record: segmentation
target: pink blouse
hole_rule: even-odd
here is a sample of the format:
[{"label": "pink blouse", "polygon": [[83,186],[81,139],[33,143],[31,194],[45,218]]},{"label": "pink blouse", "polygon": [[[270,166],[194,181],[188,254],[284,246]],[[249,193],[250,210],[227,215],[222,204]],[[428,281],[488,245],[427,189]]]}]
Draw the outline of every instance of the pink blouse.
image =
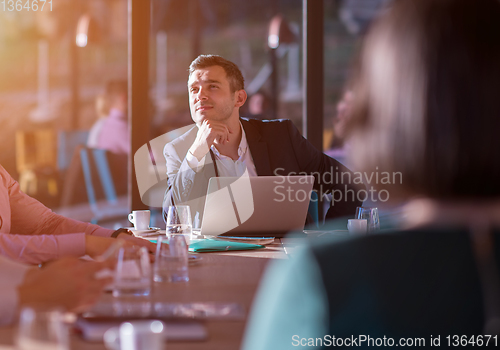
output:
[{"label": "pink blouse", "polygon": [[19,185],[8,173],[4,168],[0,166],[0,254],[14,260],[26,263],[35,264],[59,258],[63,256],[81,256],[85,254],[85,234],[106,237],[112,236],[113,230],[105,229],[98,226],[63,217],[54,213],[41,203],[25,194],[21,191]]}]

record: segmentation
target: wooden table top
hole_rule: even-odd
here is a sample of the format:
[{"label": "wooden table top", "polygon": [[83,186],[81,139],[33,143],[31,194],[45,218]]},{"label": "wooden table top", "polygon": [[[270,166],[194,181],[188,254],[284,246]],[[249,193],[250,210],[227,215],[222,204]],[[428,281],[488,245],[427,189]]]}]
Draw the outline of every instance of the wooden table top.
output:
[{"label": "wooden table top", "polygon": [[[208,253],[200,254],[203,258],[199,265],[190,266],[189,271],[190,282],[184,283],[153,283],[152,295],[144,300],[174,302],[234,302],[242,305],[245,311],[245,317],[241,320],[224,321],[212,320],[204,323],[208,333],[208,340],[198,342],[168,342],[167,350],[193,350],[197,349],[210,350],[235,350],[240,348],[247,317],[262,274],[268,262],[272,259],[288,259],[281,240],[277,238],[274,243],[261,250],[234,252]],[[78,335],[71,335],[71,349],[80,350],[102,350],[106,348],[103,343],[91,343],[84,340]],[[13,334],[15,334],[15,327],[0,328],[0,345],[9,345],[13,343]],[[102,296],[101,301],[110,301],[114,298],[108,293]]]}]

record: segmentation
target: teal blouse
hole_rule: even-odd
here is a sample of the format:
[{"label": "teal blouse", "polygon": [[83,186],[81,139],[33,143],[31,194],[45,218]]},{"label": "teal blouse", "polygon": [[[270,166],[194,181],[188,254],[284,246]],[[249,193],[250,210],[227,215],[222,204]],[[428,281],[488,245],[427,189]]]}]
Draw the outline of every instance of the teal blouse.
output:
[{"label": "teal blouse", "polygon": [[269,350],[292,349],[300,345],[306,345],[309,338],[321,338],[327,333],[328,311],[328,303],[319,268],[309,249],[304,247],[290,259],[273,261],[265,272],[251,310],[242,346],[242,350]]}]

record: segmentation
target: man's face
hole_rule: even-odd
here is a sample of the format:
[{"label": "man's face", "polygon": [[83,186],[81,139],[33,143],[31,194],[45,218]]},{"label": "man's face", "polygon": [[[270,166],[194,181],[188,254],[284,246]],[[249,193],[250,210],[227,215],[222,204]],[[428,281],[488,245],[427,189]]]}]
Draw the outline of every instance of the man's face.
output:
[{"label": "man's face", "polygon": [[231,92],[230,85],[225,72],[223,68],[219,66],[211,66],[211,67],[195,70],[189,78],[188,83],[189,98],[190,104],[191,116],[194,122],[199,124],[205,119],[219,121],[225,121],[235,116],[238,118],[238,109],[235,104],[236,92]]}]

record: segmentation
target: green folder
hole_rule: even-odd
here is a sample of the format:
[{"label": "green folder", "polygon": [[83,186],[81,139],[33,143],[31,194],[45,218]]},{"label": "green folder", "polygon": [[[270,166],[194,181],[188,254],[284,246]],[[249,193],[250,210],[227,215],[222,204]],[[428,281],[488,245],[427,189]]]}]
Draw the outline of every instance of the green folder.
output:
[{"label": "green folder", "polygon": [[245,250],[260,249],[266,247],[263,245],[236,242],[222,241],[206,239],[207,240],[201,240],[197,242],[190,244],[189,249],[190,252],[199,252],[197,253],[211,252],[232,251]]}]

